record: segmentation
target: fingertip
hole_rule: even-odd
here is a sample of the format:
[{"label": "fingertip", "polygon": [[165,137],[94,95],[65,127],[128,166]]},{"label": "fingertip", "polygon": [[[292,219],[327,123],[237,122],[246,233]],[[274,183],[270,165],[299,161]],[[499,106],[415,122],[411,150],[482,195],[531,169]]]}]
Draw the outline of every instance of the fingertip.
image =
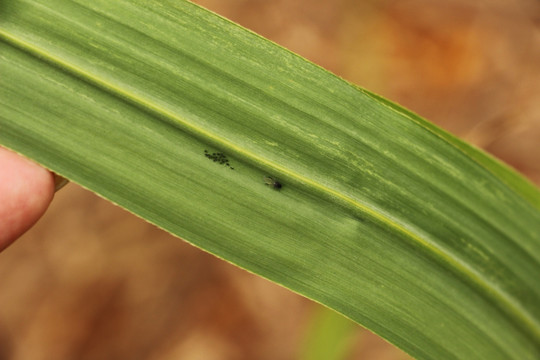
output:
[{"label": "fingertip", "polygon": [[0,148],[0,196],[1,200],[0,205],[0,250],[4,249],[36,223],[48,207],[54,195],[55,183],[52,173],[35,163],[19,155],[4,148]]}]

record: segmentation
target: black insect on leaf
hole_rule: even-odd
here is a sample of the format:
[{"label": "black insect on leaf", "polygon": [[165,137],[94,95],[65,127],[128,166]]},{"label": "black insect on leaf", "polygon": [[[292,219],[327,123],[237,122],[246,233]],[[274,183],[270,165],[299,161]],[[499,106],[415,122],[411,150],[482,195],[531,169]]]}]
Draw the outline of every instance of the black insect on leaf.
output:
[{"label": "black insect on leaf", "polygon": [[282,184],[280,182],[273,178],[269,176],[265,176],[264,179],[265,184],[272,187],[273,189],[278,190],[282,188]]}]

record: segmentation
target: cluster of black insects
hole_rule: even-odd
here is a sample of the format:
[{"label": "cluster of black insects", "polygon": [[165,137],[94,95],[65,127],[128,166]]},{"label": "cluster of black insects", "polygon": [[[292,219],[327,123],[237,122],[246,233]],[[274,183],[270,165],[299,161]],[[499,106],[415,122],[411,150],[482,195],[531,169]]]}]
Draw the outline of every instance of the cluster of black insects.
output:
[{"label": "cluster of black insects", "polygon": [[[209,153],[208,150],[204,150],[205,156],[206,157],[213,161],[219,163],[220,165],[224,165],[228,167],[232,170],[234,170],[234,168],[230,166],[229,162],[226,156],[221,152],[219,152]],[[282,184],[278,181],[270,176],[267,176],[263,178],[265,185],[270,186],[274,189],[276,190],[280,190],[282,188]]]},{"label": "cluster of black insects", "polygon": [[210,153],[206,150],[204,150],[205,156],[215,162],[217,162],[221,165],[224,165],[228,167],[232,170],[234,170],[234,168],[230,166],[229,162],[227,158],[223,153],[219,152]]}]

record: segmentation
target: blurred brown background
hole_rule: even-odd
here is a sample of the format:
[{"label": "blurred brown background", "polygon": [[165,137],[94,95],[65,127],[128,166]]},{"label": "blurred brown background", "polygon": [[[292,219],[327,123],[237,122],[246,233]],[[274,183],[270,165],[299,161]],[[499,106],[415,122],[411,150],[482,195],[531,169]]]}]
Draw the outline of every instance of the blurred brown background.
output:
[{"label": "blurred brown background", "polygon": [[[19,241],[0,256],[0,360],[142,359],[229,360],[260,359],[297,360],[311,318],[319,306],[299,296],[215,258],[167,234],[71,183],[59,193],[45,217]],[[198,0],[200,4],[269,38],[352,82],[389,98],[413,110],[453,133],[485,149],[516,168],[540,185],[540,11],[540,3],[535,0],[478,0],[474,2],[458,0]],[[407,355],[359,327],[352,338],[353,346],[349,359],[407,359]]]}]

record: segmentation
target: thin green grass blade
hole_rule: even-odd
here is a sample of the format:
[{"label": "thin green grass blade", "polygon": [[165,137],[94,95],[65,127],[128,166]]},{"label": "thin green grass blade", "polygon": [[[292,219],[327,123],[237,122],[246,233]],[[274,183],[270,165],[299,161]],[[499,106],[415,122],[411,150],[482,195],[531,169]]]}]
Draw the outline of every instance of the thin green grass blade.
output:
[{"label": "thin green grass blade", "polygon": [[358,333],[357,325],[341,315],[333,311],[323,307],[317,307],[310,320],[306,335],[305,342],[301,350],[298,360],[344,360],[350,358],[354,337]]},{"label": "thin green grass blade", "polygon": [[[339,311],[420,359],[537,359],[540,355],[540,194],[531,184],[497,161],[386,100],[347,83],[286,50],[186,1],[126,1],[6,0],[0,6],[0,143],[28,156],[60,174],[88,188],[145,219],[207,251]],[[264,182],[267,175],[283,184],[279,192]]]}]

